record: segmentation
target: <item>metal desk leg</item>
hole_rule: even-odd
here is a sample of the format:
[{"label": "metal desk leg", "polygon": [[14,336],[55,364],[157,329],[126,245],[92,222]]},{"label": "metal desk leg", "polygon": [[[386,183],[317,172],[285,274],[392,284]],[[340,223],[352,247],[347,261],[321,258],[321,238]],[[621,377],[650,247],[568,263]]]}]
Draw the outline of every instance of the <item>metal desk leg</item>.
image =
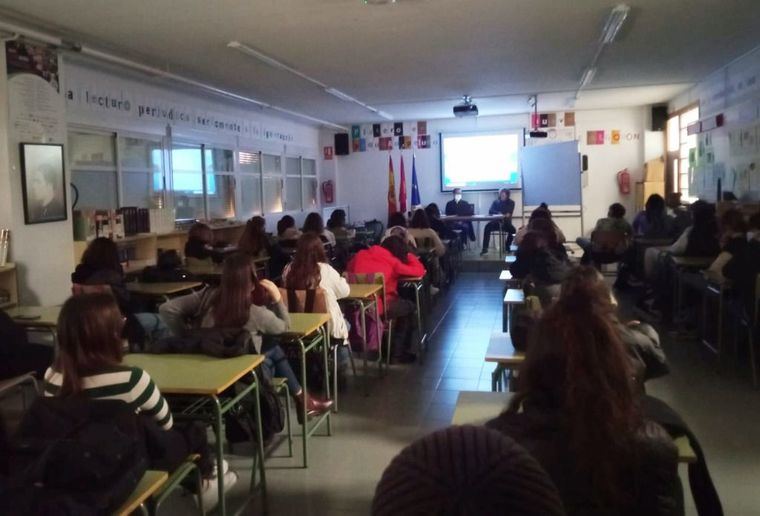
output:
[{"label": "metal desk leg", "polygon": [[222,411],[218,397],[212,395],[212,404],[214,412],[213,430],[216,437],[215,441],[217,464],[218,492],[218,506],[221,515],[226,515],[226,504],[224,486],[223,461],[224,461],[224,440],[225,436],[224,423]]},{"label": "metal desk leg", "polygon": [[[328,326],[324,325],[322,329],[324,337],[322,341],[324,370],[324,376],[325,394],[327,399],[333,399],[331,394],[329,378],[329,368],[328,351],[330,347],[330,336]],[[328,436],[332,435],[330,411],[327,411],[327,434]]]},{"label": "metal desk leg", "polygon": [[300,347],[301,385],[303,397],[303,401],[300,409],[303,423],[302,428],[303,463],[304,468],[308,468],[308,431],[309,429],[307,411],[307,399],[308,395],[306,367],[306,353],[304,343],[301,337],[297,341]]},{"label": "metal desk leg", "polygon": [[[369,369],[367,357],[368,351],[367,331],[366,324],[366,306],[363,300],[359,300],[361,318],[362,332],[364,347],[363,359],[364,371],[364,395],[369,396]],[[336,400],[337,398],[337,385],[336,387]],[[337,407],[337,400],[336,405]]]},{"label": "metal desk leg", "polygon": [[422,363],[425,351],[426,351],[426,341],[425,343],[426,336],[423,329],[422,313],[422,309],[420,299],[420,291],[422,287],[422,281],[419,284],[415,286],[415,293],[417,313],[417,319],[419,335],[420,360],[420,364]]},{"label": "metal desk leg", "polygon": [[[266,507],[266,501],[267,493],[264,449],[262,421],[260,401],[259,395],[260,391],[260,384],[255,369],[252,373],[256,388],[250,392],[254,396],[255,404],[256,420],[258,440],[257,447],[259,471],[262,496],[262,506]],[[255,463],[251,472],[251,482],[249,492],[252,493],[255,489]],[[289,444],[292,448],[292,445],[289,440]],[[288,424],[290,423],[288,418]]]}]

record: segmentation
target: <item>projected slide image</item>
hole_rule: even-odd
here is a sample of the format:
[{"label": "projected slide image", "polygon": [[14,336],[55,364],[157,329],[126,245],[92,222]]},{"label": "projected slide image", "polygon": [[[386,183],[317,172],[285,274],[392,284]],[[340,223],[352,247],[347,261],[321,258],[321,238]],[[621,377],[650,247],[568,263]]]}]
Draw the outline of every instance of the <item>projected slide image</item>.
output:
[{"label": "projected slide image", "polygon": [[441,135],[441,190],[446,191],[457,187],[466,190],[486,190],[507,187],[515,188],[519,186],[518,154],[519,150],[519,135],[515,133],[483,133],[475,134]]}]

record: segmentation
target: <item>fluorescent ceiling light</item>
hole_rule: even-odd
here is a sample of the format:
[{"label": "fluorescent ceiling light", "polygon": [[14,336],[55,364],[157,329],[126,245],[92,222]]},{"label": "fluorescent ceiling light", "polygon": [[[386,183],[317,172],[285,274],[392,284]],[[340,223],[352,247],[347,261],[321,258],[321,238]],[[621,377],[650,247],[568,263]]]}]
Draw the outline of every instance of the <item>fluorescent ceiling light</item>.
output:
[{"label": "fluorescent ceiling light", "polygon": [[[372,112],[380,114],[378,109],[366,104],[351,96],[335,88],[331,87],[316,79],[267,55],[249,46],[238,41],[230,41],[226,46],[254,58],[277,69],[289,72],[321,88],[327,93],[343,101],[354,103]],[[379,115],[392,121],[392,116],[386,113]]]},{"label": "fluorescent ceiling light", "polygon": [[604,26],[601,38],[601,43],[604,45],[612,43],[617,36],[628,16],[631,8],[627,5],[622,3],[613,8]]},{"label": "fluorescent ceiling light", "polygon": [[580,82],[579,89],[582,89],[589,85],[593,80],[595,76],[597,69],[594,67],[590,67],[585,70],[582,77]]},{"label": "fluorescent ceiling light", "polygon": [[[350,102],[358,103],[364,105],[363,103],[352,97],[346,94],[341,91],[331,87],[325,88],[325,92],[337,98],[345,101]],[[373,108],[369,110],[376,112],[377,110]]]}]

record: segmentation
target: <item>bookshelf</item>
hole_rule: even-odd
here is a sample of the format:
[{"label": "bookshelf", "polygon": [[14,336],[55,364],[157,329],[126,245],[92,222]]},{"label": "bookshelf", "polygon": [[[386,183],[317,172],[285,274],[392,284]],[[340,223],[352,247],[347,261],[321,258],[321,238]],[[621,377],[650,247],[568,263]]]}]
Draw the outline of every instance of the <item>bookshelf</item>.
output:
[{"label": "bookshelf", "polygon": [[18,303],[18,287],[16,265],[13,263],[8,263],[4,266],[0,267],[0,290],[9,294],[9,300],[4,300],[0,299],[0,308],[5,309],[15,307]]}]

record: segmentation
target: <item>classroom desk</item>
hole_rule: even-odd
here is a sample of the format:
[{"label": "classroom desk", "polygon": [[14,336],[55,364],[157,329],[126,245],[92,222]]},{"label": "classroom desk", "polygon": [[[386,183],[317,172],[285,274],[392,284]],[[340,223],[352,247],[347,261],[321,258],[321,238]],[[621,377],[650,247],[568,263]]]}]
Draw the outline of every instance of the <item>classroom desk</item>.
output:
[{"label": "classroom desk", "polygon": [[[344,302],[358,306],[360,311],[362,335],[365,348],[363,355],[365,396],[369,395],[369,370],[366,345],[367,341],[366,312],[373,306],[375,306],[377,333],[379,339],[378,360],[378,367],[382,372],[382,364],[383,360],[382,353],[382,326],[377,308],[379,294],[383,289],[383,285],[374,283],[354,283],[349,285],[350,289],[348,296],[338,301]],[[334,392],[337,393],[337,382],[334,386]]]},{"label": "classroom desk", "polygon": [[673,266],[674,270],[673,286],[674,290],[673,296],[674,302],[674,315],[679,312],[682,304],[683,292],[681,281],[681,273],[688,270],[693,271],[697,271],[705,269],[711,265],[716,257],[694,256],[678,256],[668,255]]},{"label": "classroom desk", "polygon": [[403,277],[398,280],[399,285],[409,287],[414,289],[415,295],[417,321],[419,336],[419,351],[420,363],[422,363],[423,357],[427,347],[427,334],[425,330],[421,298],[420,294],[424,286],[424,276],[417,277]]},{"label": "classroom desk", "polygon": [[[306,370],[306,353],[313,349],[322,348],[324,378],[323,379],[326,398],[331,399],[330,392],[328,353],[330,345],[329,338],[328,323],[331,319],[330,314],[322,313],[290,313],[290,325],[288,330],[282,335],[283,343],[293,342],[299,345],[300,359],[301,385],[305,399],[308,394],[308,390]],[[308,440],[326,419],[327,436],[332,435],[331,418],[331,411],[326,412],[318,417],[310,424],[306,411],[306,405],[302,404],[302,418],[303,424],[302,435],[303,457],[303,468],[308,467]]]},{"label": "classroom desk", "polygon": [[57,344],[57,323],[61,306],[40,307],[38,306],[17,306],[12,308],[7,309],[6,312],[13,320],[17,324],[28,330],[37,332],[48,333],[52,336],[54,344]]},{"label": "classroom desk", "polygon": [[[701,343],[716,355],[719,361],[723,358],[723,339],[724,301],[726,292],[730,290],[732,285],[730,281],[718,275],[703,271],[704,276],[707,283],[703,294],[702,321],[702,334]],[[717,296],[718,306],[716,332],[716,340],[714,345],[710,342],[707,329],[708,313],[708,298]]]},{"label": "classroom desk", "polygon": [[[478,222],[478,229],[477,234],[478,242],[480,242],[480,222],[486,222],[506,220],[511,222],[512,218],[511,215],[507,217],[501,214],[490,215],[473,215],[469,216],[457,215],[447,215],[441,216],[441,221],[446,222]],[[504,255],[504,239],[500,237],[499,239],[499,255],[500,257]]]},{"label": "classroom desk", "polygon": [[[496,417],[505,410],[513,393],[492,392],[460,391],[451,423],[455,425],[481,425]],[[678,450],[678,462],[683,463],[691,463],[696,462],[697,458],[686,437],[678,437],[673,440]]]},{"label": "classroom desk", "polygon": [[151,496],[161,488],[168,478],[168,473],[164,471],[148,470],[143,475],[135,489],[128,499],[113,513],[117,516],[128,516],[138,509],[144,514],[148,514],[144,504]]},{"label": "classroom desk", "polygon": [[162,298],[167,302],[171,296],[186,292],[203,286],[203,282],[193,281],[187,282],[168,282],[154,283],[134,282],[126,283],[126,288],[131,294]]},{"label": "classroom desk", "polygon": [[506,290],[503,300],[503,325],[502,329],[504,333],[508,332],[514,306],[523,304],[525,301],[525,295],[523,289],[514,288],[510,288]]},{"label": "classroom desk", "polygon": [[496,332],[491,335],[485,358],[485,362],[496,363],[496,367],[492,373],[492,391],[502,391],[506,385],[511,387],[511,381],[513,378],[513,372],[525,361],[525,354],[515,350],[510,333]]},{"label": "classroom desk", "polygon": [[[217,471],[221,471],[224,458],[224,415],[235,407],[245,398],[250,395],[254,401],[256,423],[258,435],[262,435],[261,418],[258,391],[258,379],[254,369],[264,361],[264,355],[244,355],[232,358],[222,359],[199,354],[126,354],[122,362],[126,365],[141,368],[149,374],[162,394],[170,398],[170,406],[177,417],[183,417],[202,420],[211,425],[216,437],[216,445]],[[264,502],[266,498],[266,484],[263,442],[259,438],[257,445],[259,463],[260,485]],[[230,398],[219,396],[240,380],[250,375],[252,382],[245,385]],[[226,503],[224,493],[224,480],[221,474],[218,484],[220,514],[226,514]],[[254,458],[252,469],[251,491],[255,489],[256,461]]]}]

